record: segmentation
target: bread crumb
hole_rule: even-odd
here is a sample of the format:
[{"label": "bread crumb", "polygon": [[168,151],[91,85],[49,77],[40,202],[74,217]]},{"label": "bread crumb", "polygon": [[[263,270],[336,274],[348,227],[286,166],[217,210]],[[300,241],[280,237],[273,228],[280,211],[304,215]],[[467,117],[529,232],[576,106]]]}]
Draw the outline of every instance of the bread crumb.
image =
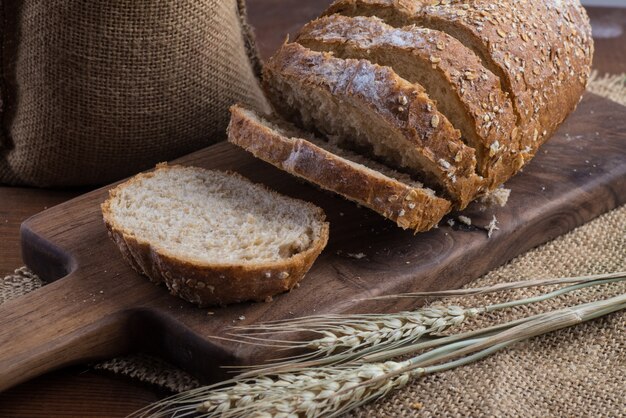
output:
[{"label": "bread crumb", "polygon": [[470,218],[466,216],[462,215],[459,215],[461,216],[458,216],[458,220],[462,223],[466,225],[471,226],[472,224],[472,222]]},{"label": "bread crumb", "polygon": [[451,218],[447,220],[447,224],[451,227],[452,227],[456,224],[455,223],[454,219]]},{"label": "bread crumb", "polygon": [[440,158],[438,162],[446,171],[450,170],[452,167],[450,163],[444,159],[442,158]]},{"label": "bread crumb", "polygon": [[501,207],[504,207],[508,201],[509,197],[510,197],[511,189],[500,187],[478,198],[478,201],[488,206],[493,206],[497,205]]},{"label": "bread crumb", "polygon": [[359,253],[347,253],[346,255],[351,258],[357,259],[361,259],[367,256],[365,254],[361,252]]},{"label": "bread crumb", "polygon": [[241,320],[245,320],[246,319],[245,315],[240,315],[238,319]]},{"label": "bread crumb", "polygon": [[265,303],[269,303],[273,302],[273,297],[271,296],[267,296],[264,301]]},{"label": "bread crumb", "polygon": [[212,311],[207,311],[207,315],[210,316],[216,314]]},{"label": "bread crumb", "polygon": [[419,402],[415,402],[411,404],[411,406],[412,408],[418,410],[423,408],[423,403]]},{"label": "bread crumb", "polygon": [[[489,156],[491,157],[495,155],[496,155],[500,148],[500,146],[499,141],[495,140],[490,146],[489,151]],[[487,116],[488,118],[488,115],[484,115]]]},{"label": "bread crumb", "polygon": [[491,221],[486,227],[488,238],[490,238],[495,230],[499,230],[500,229],[497,225],[497,219],[495,215],[493,215],[493,217]]}]

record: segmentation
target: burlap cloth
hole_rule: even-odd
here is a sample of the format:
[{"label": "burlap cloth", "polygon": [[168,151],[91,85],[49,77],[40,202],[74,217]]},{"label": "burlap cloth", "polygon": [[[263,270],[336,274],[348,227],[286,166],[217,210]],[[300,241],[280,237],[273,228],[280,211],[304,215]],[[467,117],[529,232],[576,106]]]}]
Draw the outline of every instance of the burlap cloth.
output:
[{"label": "burlap cloth", "polygon": [[243,103],[260,110],[268,110],[256,76],[260,72],[260,64],[250,27],[246,24],[245,0],[187,0],[165,1],[113,0],[72,1],[64,0],[32,0],[12,1],[0,0],[0,183],[42,186],[66,186],[106,184],[204,147],[223,139],[230,115],[227,108],[234,103]]},{"label": "burlap cloth", "polygon": [[[418,379],[387,397],[360,409],[352,415],[361,417],[444,416],[487,416],[564,417],[583,416],[611,417],[626,416],[626,312],[621,311],[596,320],[519,343],[474,364]],[[613,272],[626,270],[626,206],[622,206],[552,241],[522,255],[471,283],[468,287],[484,286],[501,282]],[[180,391],[198,386],[198,382],[186,373],[158,359],[144,355],[130,355],[94,365],[96,369],[123,375],[175,391]],[[585,289],[536,305],[521,307],[476,318],[465,324],[462,331],[566,306],[609,297],[626,292],[626,283],[615,284]],[[44,283],[25,268],[19,268],[15,273],[0,280],[0,303],[39,288]],[[626,75],[600,78],[593,76],[589,90],[626,105]],[[515,290],[500,294],[460,299],[446,299],[441,303],[473,306],[532,295],[548,288]]]}]

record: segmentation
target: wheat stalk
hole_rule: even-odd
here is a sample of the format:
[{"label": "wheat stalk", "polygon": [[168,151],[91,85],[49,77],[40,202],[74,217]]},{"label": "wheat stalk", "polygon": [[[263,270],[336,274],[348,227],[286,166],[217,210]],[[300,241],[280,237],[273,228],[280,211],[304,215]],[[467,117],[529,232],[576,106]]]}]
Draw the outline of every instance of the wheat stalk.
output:
[{"label": "wheat stalk", "polygon": [[249,379],[236,381],[233,386],[208,387],[187,393],[184,397],[171,398],[151,410],[145,411],[137,416],[182,416],[188,413],[197,413],[201,416],[242,417],[319,416],[324,410],[337,409],[357,398],[368,398],[372,393],[385,392],[408,383],[408,374],[399,375],[385,381],[379,380],[369,386],[368,382],[379,377],[387,375],[408,366],[406,362],[386,362],[374,364],[364,364],[356,367],[307,369],[296,373],[284,373],[274,376],[259,376]]},{"label": "wheat stalk", "polygon": [[[310,350],[303,354],[276,359],[269,363],[251,367],[247,376],[262,370],[274,371],[289,368],[308,367],[340,363],[366,358],[389,359],[391,353],[396,353],[404,347],[415,347],[419,340],[426,336],[436,336],[450,328],[460,325],[468,318],[479,314],[547,300],[581,288],[620,281],[626,279],[626,273],[615,273],[605,275],[585,276],[573,278],[543,280],[546,284],[577,283],[572,285],[538,296],[482,307],[464,308],[459,306],[434,306],[411,311],[388,314],[369,314],[319,315],[238,327],[232,327],[239,333],[231,335],[235,341],[253,344],[270,345],[288,349]],[[524,281],[505,285],[501,284],[487,288],[468,289],[457,291],[447,291],[446,294],[469,295],[526,287],[538,286],[538,281]],[[279,335],[297,332],[312,332],[320,337],[302,341],[279,339],[268,335]],[[417,294],[421,296],[430,296],[431,292]],[[438,296],[444,292],[435,292]]]},{"label": "wheat stalk", "polygon": [[[468,318],[482,312],[481,308],[463,308],[458,306],[438,307],[434,306],[409,312],[402,312],[394,314],[329,315],[307,317],[293,320],[234,328],[243,333],[233,335],[237,341],[263,345],[274,344],[286,348],[307,349],[313,351],[303,355],[288,357],[273,363],[272,367],[292,364],[296,359],[300,364],[316,358],[321,360],[306,363],[307,366],[334,363],[394,348],[412,343],[427,335],[437,335],[452,327],[460,324]],[[266,334],[294,333],[304,331],[319,334],[319,338],[301,341],[268,338]],[[265,368],[267,364],[259,367]]]},{"label": "wheat stalk", "polygon": [[582,284],[589,283],[593,285],[597,282],[612,279],[617,279],[616,281],[626,278],[626,271],[621,271],[612,273],[579,276],[562,278],[518,281],[514,282],[500,283],[484,287],[422,292],[414,292],[391,295],[386,295],[361,299],[357,300],[378,300],[406,298],[441,297],[464,296],[493,293],[523,288],[540,287],[552,285],[569,284]]},{"label": "wheat stalk", "polygon": [[502,327],[500,331],[476,338],[468,338],[445,345],[402,362],[392,362],[366,363],[298,370],[293,372],[281,372],[274,375],[262,375],[245,379],[234,379],[228,382],[228,387],[221,384],[190,391],[165,400],[137,413],[132,416],[188,416],[192,414],[204,417],[300,417],[335,416],[348,411],[401,387],[417,376],[446,370],[476,361],[516,342],[584,322],[626,308],[626,294],[608,299],[584,304],[538,315],[523,321],[512,321],[514,325]]}]

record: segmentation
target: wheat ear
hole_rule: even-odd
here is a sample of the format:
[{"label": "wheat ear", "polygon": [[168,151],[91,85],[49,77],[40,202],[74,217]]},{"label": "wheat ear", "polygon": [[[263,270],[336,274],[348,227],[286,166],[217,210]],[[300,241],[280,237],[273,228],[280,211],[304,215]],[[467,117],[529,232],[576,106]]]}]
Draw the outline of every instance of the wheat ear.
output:
[{"label": "wheat ear", "polygon": [[368,363],[300,370],[292,373],[278,373],[272,376],[266,375],[245,379],[232,379],[227,387],[222,384],[198,389],[174,396],[132,415],[137,417],[154,416],[172,416],[179,417],[192,415],[203,417],[303,417],[334,416],[344,413],[404,385],[417,376],[446,370],[473,362],[519,341],[577,324],[626,308],[626,294],[612,298],[580,305],[542,314],[489,336],[462,340],[435,349],[402,362]]},{"label": "wheat ear", "polygon": [[[424,336],[437,336],[450,328],[460,325],[468,318],[479,314],[547,300],[578,289],[625,280],[626,276],[623,272],[615,274],[559,279],[561,283],[577,283],[542,295],[481,307],[465,308],[458,306],[439,307],[435,306],[419,309],[414,311],[391,314],[371,314],[319,315],[238,327],[233,327],[238,333],[229,335],[237,341],[252,344],[273,345],[292,349],[309,350],[303,354],[271,360],[273,362],[249,368],[251,375],[259,370],[270,369],[320,366],[358,360],[364,358],[388,359],[392,357],[384,353],[396,353],[404,347],[415,347]],[[318,337],[307,340],[292,340],[275,337],[288,333],[311,332]],[[467,294],[486,293],[492,291],[489,287],[479,289],[467,289]],[[511,288],[519,288],[524,283],[526,287],[537,286],[536,282],[518,282]],[[550,279],[549,284],[555,284],[556,280]],[[496,285],[497,290],[502,290],[502,285]]]}]

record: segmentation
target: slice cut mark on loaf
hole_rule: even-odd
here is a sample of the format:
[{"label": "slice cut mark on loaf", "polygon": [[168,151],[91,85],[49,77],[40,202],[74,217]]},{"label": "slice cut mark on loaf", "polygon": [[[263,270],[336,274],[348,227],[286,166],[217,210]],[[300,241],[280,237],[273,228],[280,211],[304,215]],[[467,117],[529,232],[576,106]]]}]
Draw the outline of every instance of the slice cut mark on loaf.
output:
[{"label": "slice cut mark on loaf", "polygon": [[172,293],[200,305],[223,304],[246,300],[261,300],[291,288],[304,275],[327,242],[328,228],[323,211],[314,205],[284,196],[251,182],[237,174],[190,167],[159,165],[155,171],[138,175],[110,191],[110,197],[102,206],[104,219],[112,237],[132,265],[155,282],[165,282]]},{"label": "slice cut mark on loaf", "polygon": [[512,173],[512,155],[519,147],[509,139],[516,122],[510,101],[501,89],[499,79],[484,67],[476,55],[455,39],[443,32],[410,26],[399,28],[392,27],[375,17],[348,17],[336,14],[315,20],[304,26],[295,41],[315,51],[328,51],[340,58],[366,59],[377,64],[391,67],[400,77],[423,86],[427,93],[437,104],[438,109],[461,132],[466,143],[476,150],[480,175],[489,179],[493,187],[508,178]]},{"label": "slice cut mark on loaf", "polygon": [[257,157],[284,170],[373,210],[396,223],[404,229],[412,229],[417,232],[432,229],[451,208],[450,202],[441,198],[405,173],[401,173],[366,157],[338,147],[327,141],[313,137],[278,119],[262,117],[252,111],[234,105],[231,109],[231,120],[228,132],[229,141],[247,150]]},{"label": "slice cut mark on loaf", "polygon": [[266,64],[264,70],[264,85],[272,102],[279,113],[304,128],[318,131],[327,137],[336,138],[340,147],[355,146],[367,150],[391,165],[419,176],[428,186],[442,191],[453,200],[458,207],[464,208],[481,189],[483,181],[476,173],[475,151],[461,142],[460,134],[437,109],[419,85],[410,83],[396,75],[390,68],[378,66],[366,60],[338,59],[329,54],[312,51],[296,43],[284,45]]}]

